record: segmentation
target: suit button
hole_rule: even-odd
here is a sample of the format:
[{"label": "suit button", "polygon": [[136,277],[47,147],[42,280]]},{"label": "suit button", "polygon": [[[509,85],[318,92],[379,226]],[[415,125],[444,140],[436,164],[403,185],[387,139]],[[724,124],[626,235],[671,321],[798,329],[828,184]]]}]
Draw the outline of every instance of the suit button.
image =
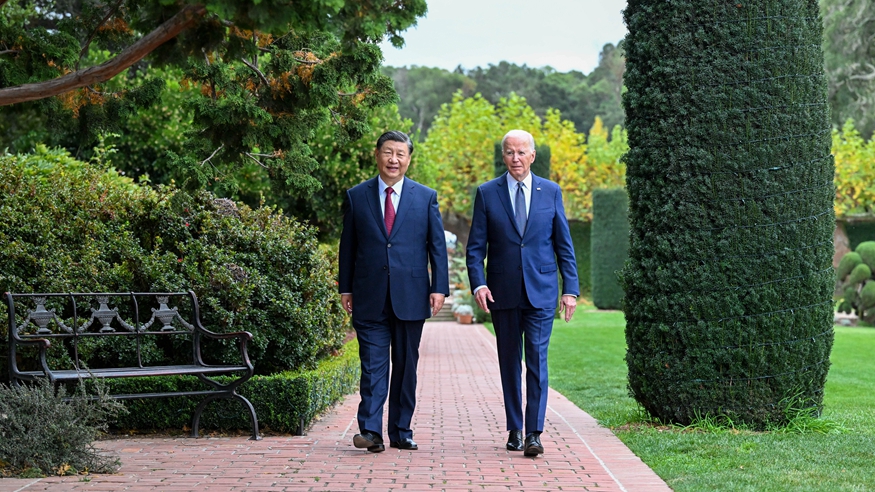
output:
[{"label": "suit button", "polygon": [[383,268],[383,270],[386,270],[387,268],[388,267],[384,265]]},{"label": "suit button", "polygon": [[522,270],[522,267],[520,266],[519,265],[518,270]]},{"label": "suit button", "polygon": [[391,248],[392,246],[391,242],[390,244],[389,242],[387,245],[388,248]]},{"label": "suit button", "polygon": [[524,248],[526,246],[523,244],[521,244],[521,248]]}]

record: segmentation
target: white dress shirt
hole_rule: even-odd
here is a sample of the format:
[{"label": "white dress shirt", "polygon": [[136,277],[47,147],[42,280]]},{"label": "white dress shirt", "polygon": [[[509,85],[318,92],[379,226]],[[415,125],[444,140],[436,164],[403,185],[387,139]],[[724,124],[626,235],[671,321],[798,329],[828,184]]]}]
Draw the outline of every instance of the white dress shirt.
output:
[{"label": "white dress shirt", "polygon": [[[404,182],[404,177],[402,177],[396,184],[392,186],[393,192],[391,199],[397,215],[397,213]],[[381,211],[385,219],[385,200],[386,190],[389,186],[385,184],[381,177],[378,177],[378,181]]]}]

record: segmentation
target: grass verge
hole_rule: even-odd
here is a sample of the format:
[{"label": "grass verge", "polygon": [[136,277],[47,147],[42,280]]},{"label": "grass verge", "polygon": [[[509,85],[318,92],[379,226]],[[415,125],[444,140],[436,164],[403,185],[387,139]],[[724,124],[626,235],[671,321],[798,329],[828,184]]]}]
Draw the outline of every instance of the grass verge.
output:
[{"label": "grass verge", "polygon": [[694,427],[683,428],[648,424],[633,399],[628,396],[626,381],[624,318],[621,312],[604,312],[580,308],[571,323],[555,322],[549,357],[551,386],[608,427],[676,491],[860,491],[875,490],[875,360],[875,329],[837,327],[821,420],[800,415],[797,428],[773,432],[752,432],[704,422]]}]

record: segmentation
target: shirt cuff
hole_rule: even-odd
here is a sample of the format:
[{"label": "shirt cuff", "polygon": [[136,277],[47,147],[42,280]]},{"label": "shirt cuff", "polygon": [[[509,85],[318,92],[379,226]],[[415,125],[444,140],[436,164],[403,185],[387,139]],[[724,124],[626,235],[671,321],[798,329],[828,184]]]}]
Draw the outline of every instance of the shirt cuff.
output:
[{"label": "shirt cuff", "polygon": [[477,287],[472,291],[472,294],[476,294],[476,292],[488,286],[484,285],[481,285]]}]

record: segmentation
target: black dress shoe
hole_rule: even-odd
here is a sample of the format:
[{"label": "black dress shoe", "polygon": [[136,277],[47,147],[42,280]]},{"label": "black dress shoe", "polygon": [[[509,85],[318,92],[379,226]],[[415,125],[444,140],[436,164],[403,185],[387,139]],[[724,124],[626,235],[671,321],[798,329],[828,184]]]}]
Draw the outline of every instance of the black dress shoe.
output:
[{"label": "black dress shoe", "polygon": [[404,450],[418,450],[418,444],[410,438],[406,438],[399,441],[390,441],[390,447],[399,449]]},{"label": "black dress shoe", "polygon": [[368,431],[364,431],[360,434],[354,435],[353,443],[356,448],[365,448],[369,451],[375,453],[383,452],[385,448],[382,437],[374,432]]},{"label": "black dress shoe", "polygon": [[540,438],[540,433],[530,433],[526,436],[525,443],[524,456],[533,457],[544,453],[544,449],[541,443]]},{"label": "black dress shoe", "polygon": [[506,446],[508,450],[515,451],[521,451],[524,449],[523,438],[522,430],[510,430],[508,440]]}]

